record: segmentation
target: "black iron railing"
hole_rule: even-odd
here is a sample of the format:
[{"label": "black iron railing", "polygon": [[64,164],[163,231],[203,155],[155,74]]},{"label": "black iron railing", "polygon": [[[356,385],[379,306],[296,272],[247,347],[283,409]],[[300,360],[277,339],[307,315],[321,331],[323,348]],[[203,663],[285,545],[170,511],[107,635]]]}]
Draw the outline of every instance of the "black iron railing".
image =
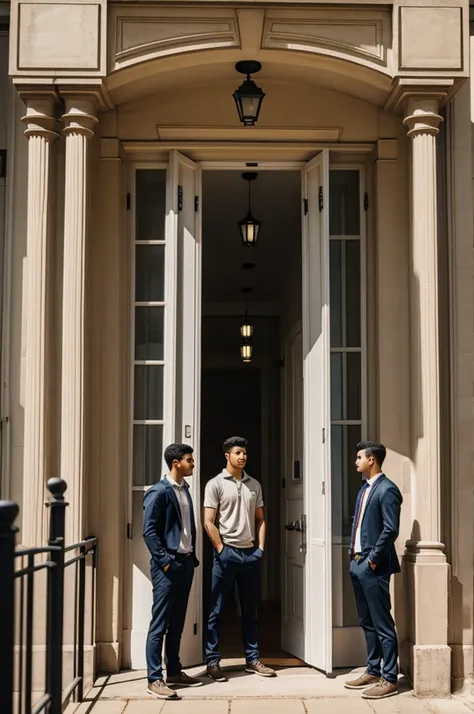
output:
[{"label": "black iron railing", "polygon": [[[1,714],[60,714],[68,701],[82,701],[84,693],[84,656],[86,644],[86,609],[89,645],[94,645],[96,597],[97,539],[93,537],[72,545],[65,546],[66,481],[58,478],[48,480],[48,489],[51,495],[46,505],[50,507],[49,539],[47,546],[26,548],[14,547],[17,530],[14,524],[19,512],[18,505],[12,501],[0,501],[0,708]],[[64,611],[66,597],[73,599],[72,641],[66,644],[71,645],[72,681],[64,683],[63,672]],[[40,571],[45,572],[46,615],[43,630],[37,627],[39,600],[35,601],[35,578]],[[34,685],[34,677],[38,664],[35,660],[42,647],[34,649],[37,637],[45,646],[45,677],[41,692]],[[64,584],[67,568],[74,571]]]}]

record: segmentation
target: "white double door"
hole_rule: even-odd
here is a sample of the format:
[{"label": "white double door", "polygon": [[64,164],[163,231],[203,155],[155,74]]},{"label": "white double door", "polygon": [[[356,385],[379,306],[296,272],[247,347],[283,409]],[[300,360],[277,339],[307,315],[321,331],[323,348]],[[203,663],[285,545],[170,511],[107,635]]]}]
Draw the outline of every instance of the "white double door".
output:
[{"label": "white double door", "polygon": [[[329,179],[328,151],[323,151],[302,168],[302,290],[303,316],[300,339],[293,350],[293,379],[302,379],[302,450],[297,477],[292,473],[286,473],[286,486],[282,499],[283,556],[273,553],[267,557],[283,557],[282,616],[282,645],[286,650],[313,666],[328,672],[332,669],[330,473],[329,356]],[[166,251],[165,279],[167,302],[167,327],[165,333],[172,342],[164,387],[165,423],[164,442],[173,441],[191,443],[195,449],[196,469],[190,484],[196,515],[198,535],[198,558],[202,547],[202,537],[199,468],[200,429],[201,278],[201,167],[175,150],[167,166]],[[144,556],[141,534],[141,503],[134,493],[133,535],[131,555],[134,574],[132,588],[131,665],[138,670],[145,666],[145,640],[151,612],[151,584],[143,568]],[[203,615],[202,610],[202,569],[197,568],[191,594],[181,651],[183,665],[188,666],[202,662]],[[287,456],[285,469],[295,460]]]}]

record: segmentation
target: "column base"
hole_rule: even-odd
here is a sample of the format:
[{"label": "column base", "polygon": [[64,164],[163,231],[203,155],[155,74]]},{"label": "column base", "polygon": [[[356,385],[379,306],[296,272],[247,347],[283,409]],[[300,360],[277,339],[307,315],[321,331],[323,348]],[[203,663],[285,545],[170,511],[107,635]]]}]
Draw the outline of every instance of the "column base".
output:
[{"label": "column base", "polygon": [[442,698],[447,698],[451,696],[451,648],[447,645],[413,645],[413,680],[414,694],[419,697]]},{"label": "column base", "polygon": [[407,550],[404,557],[405,595],[407,624],[406,641],[401,645],[400,654],[401,669],[412,681],[415,695],[421,697],[449,697],[451,693],[451,670],[452,652],[447,643],[448,627],[448,589],[449,569],[441,542],[407,542]]},{"label": "column base", "polygon": [[97,671],[101,673],[116,673],[120,671],[121,667],[121,646],[119,642],[115,641],[116,642],[97,642]]}]

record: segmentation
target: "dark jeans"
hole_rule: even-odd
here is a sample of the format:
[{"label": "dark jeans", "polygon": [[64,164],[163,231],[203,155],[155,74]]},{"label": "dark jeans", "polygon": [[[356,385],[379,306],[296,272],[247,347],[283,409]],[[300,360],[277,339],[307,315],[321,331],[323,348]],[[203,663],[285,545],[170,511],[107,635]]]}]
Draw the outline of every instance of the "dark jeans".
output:
[{"label": "dark jeans", "polygon": [[[350,570],[360,625],[363,629],[365,634],[367,647],[367,671],[371,674],[378,677],[382,675],[389,682],[396,683],[398,671],[398,644],[394,621],[391,615],[391,606],[389,586],[390,580],[390,575],[377,575],[377,568],[373,572],[368,563],[368,558],[360,561],[352,560],[350,566]],[[380,667],[383,658],[383,668]]]},{"label": "dark jeans", "polygon": [[162,654],[163,640],[166,634],[165,649],[167,664],[167,676],[178,675],[182,669],[179,657],[180,642],[185,620],[188,601],[194,574],[194,565],[192,557],[184,557],[178,555],[165,574],[160,567],[152,565],[151,572],[153,587],[153,597],[152,616],[146,644],[146,652],[148,675],[148,681],[152,682],[163,678],[162,661]]},{"label": "dark jeans", "polygon": [[220,630],[220,621],[225,602],[235,583],[237,583],[242,617],[242,637],[244,645],[246,663],[252,663],[259,659],[257,616],[260,587],[260,580],[262,551],[255,547],[243,549],[230,546],[225,546],[221,554],[214,553],[212,576],[211,605],[207,627],[205,651],[207,665],[220,662],[219,648]]}]

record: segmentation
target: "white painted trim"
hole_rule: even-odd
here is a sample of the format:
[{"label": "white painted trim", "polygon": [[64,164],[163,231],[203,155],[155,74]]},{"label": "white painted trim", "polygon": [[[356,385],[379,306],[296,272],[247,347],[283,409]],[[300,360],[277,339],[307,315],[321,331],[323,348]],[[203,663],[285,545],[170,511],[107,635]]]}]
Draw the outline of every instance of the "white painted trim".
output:
[{"label": "white painted trim", "polygon": [[163,431],[163,445],[174,442],[176,423],[176,406],[175,402],[176,376],[177,327],[176,310],[177,301],[178,251],[178,206],[177,193],[179,181],[178,157],[170,153],[166,185],[166,203],[165,236],[166,241],[165,256],[165,302],[164,345],[164,356],[166,365],[164,372],[164,409],[165,425]]},{"label": "white painted trim", "polygon": [[[307,520],[307,535],[308,549],[305,568],[305,597],[304,610],[305,632],[305,661],[327,672],[332,672],[332,567],[330,445],[330,361],[329,346],[330,336],[329,313],[329,152],[326,150],[309,162],[302,172],[302,198],[309,198],[309,213],[302,218],[302,253],[303,273],[302,296],[303,320],[303,377],[305,381],[304,396],[304,422],[303,473],[304,503],[307,514],[312,514]],[[311,329],[311,287],[313,280],[319,280],[320,319],[321,339],[320,346],[310,345]],[[319,185],[323,188],[324,208],[316,217],[312,210],[317,199],[314,185],[311,189],[307,174],[319,164]],[[316,366],[308,361],[308,356],[315,350],[320,350],[318,369],[322,369],[322,378],[311,385],[313,391],[319,383],[322,393],[317,399],[310,395],[309,381],[315,377]],[[313,467],[315,443],[322,460],[322,472],[319,477],[307,478],[305,471]],[[319,269],[312,270],[310,244],[313,234],[319,245]],[[312,535],[316,515],[322,518],[322,537]],[[317,630],[314,620],[320,614],[324,609],[323,632]],[[317,230],[312,231],[310,225],[312,217],[319,224]],[[321,558],[315,553],[314,546],[325,550]],[[314,603],[315,593],[319,593],[316,608]],[[313,354],[310,362],[318,361],[318,357]],[[318,644],[323,637],[323,653]],[[325,581],[321,590],[321,576]],[[318,566],[324,571],[315,572]],[[318,211],[317,203],[313,210]],[[324,496],[321,490],[324,483]]]}]

